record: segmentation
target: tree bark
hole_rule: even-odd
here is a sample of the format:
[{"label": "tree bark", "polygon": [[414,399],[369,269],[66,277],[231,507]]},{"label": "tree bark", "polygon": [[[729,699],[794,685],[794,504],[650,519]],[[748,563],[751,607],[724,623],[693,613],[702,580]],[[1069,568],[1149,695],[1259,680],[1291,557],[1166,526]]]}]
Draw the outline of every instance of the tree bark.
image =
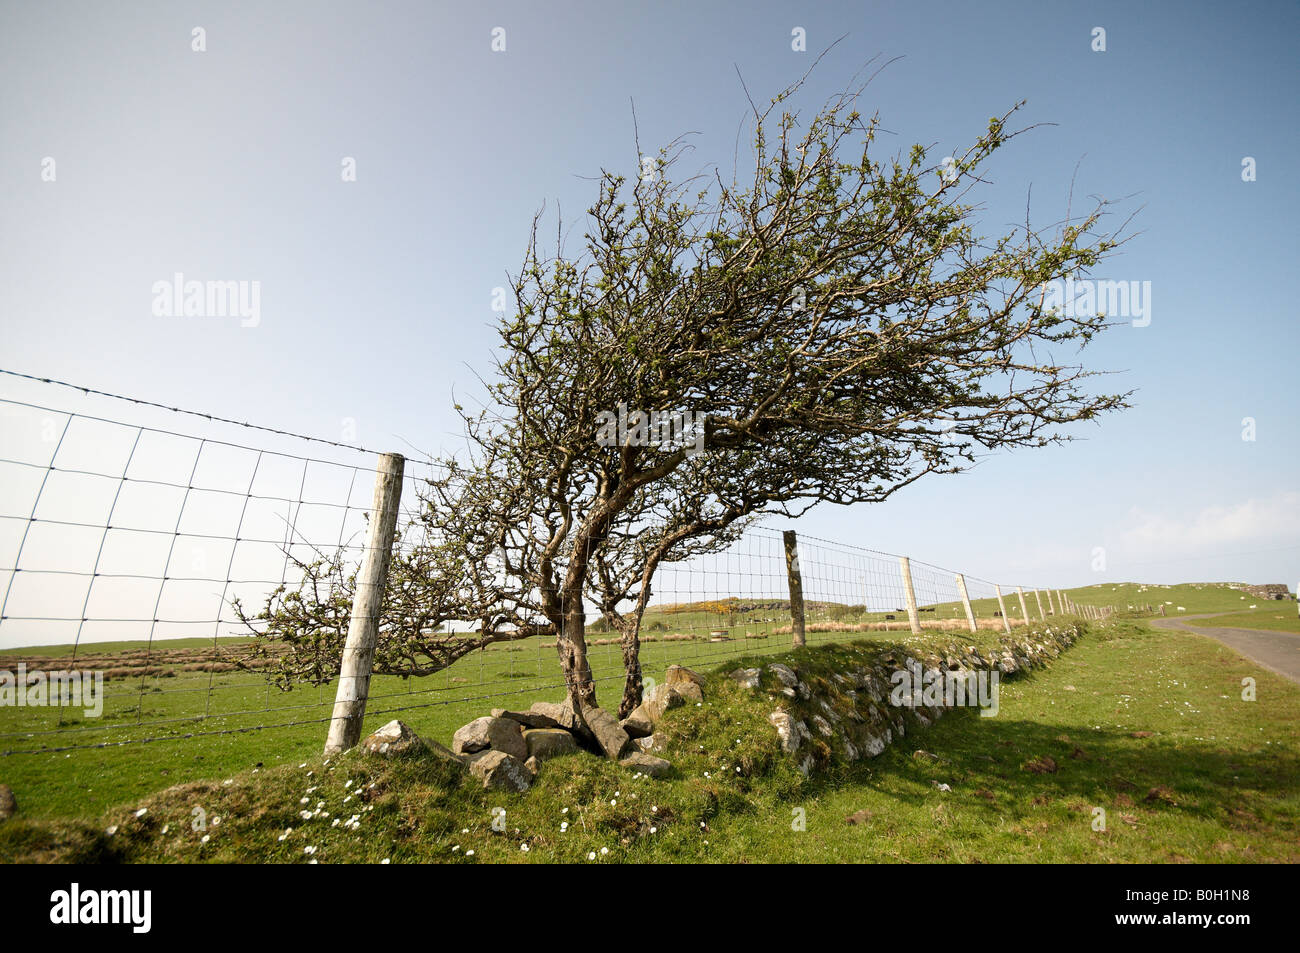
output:
[{"label": "tree bark", "polygon": [[621,635],[622,656],[625,668],[625,681],[622,698],[618,710],[619,719],[628,717],[641,703],[643,695],[643,677],[639,659],[639,630],[642,616],[640,612],[636,612],[627,620]]}]

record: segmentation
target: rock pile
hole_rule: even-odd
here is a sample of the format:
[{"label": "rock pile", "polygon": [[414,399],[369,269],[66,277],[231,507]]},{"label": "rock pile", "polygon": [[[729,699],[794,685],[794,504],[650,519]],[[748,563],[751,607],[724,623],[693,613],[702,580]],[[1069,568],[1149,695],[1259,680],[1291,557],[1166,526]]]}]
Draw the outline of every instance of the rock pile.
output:
[{"label": "rock pile", "polygon": [[361,743],[364,751],[383,756],[404,754],[422,748],[464,767],[486,787],[525,792],[539,773],[544,762],[552,758],[583,752],[598,754],[651,777],[663,777],[673,768],[670,762],[652,753],[664,750],[666,737],[656,729],[665,712],[691,702],[703,703],[703,678],[689,669],[675,665],[668,668],[664,682],[656,685],[637,709],[621,721],[602,708],[589,709],[578,719],[568,699],[560,703],[534,702],[526,712],[494,708],[490,715],[475,719],[455,731],[450,749],[419,737],[400,721],[389,722]]}]

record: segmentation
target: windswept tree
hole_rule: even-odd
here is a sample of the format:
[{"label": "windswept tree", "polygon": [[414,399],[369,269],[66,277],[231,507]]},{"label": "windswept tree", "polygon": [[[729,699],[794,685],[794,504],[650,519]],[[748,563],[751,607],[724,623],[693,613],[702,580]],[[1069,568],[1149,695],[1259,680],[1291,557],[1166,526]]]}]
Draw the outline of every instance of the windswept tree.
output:
[{"label": "windswept tree", "polygon": [[[1068,440],[1064,427],[1125,406],[1125,395],[1092,393],[1089,369],[1056,360],[1055,353],[1084,347],[1108,325],[1104,315],[1064,315],[1042,304],[1046,283],[1086,273],[1119,244],[1117,236],[1098,232],[1105,205],[1045,230],[1018,228],[990,239],[977,233],[971,196],[992,156],[1013,137],[1004,115],[952,162],[932,163],[924,146],[885,161],[873,157],[879,120],[864,120],[853,106],[857,94],[836,96],[801,129],[797,113],[780,109],[791,89],[754,117],[754,175],[747,183],[674,184],[669,176],[680,154],[662,154],[653,171],[632,181],[604,173],[579,255],[544,257],[534,236],[514,287],[517,309],[501,326],[503,354],[491,392],[496,412],[475,431],[540,502],[530,526],[536,558],[524,568],[546,620],[557,629],[560,660],[575,707],[597,705],[583,634],[589,597],[612,622],[630,597],[634,616],[644,605],[655,563],[718,541],[733,523],[759,513],[823,503],[877,502],[926,474],[959,472],[986,452]],[[683,440],[641,440],[631,426],[614,447],[597,438],[615,406],[663,413],[688,412],[703,423],[703,454]],[[612,571],[630,546],[642,554],[622,571],[641,575],[632,585]],[[631,650],[624,708],[634,689]]]},{"label": "windswept tree", "polygon": [[469,452],[456,481],[431,483],[424,520],[451,568],[440,594],[471,593],[447,618],[480,620],[481,636],[553,631],[570,699],[578,713],[599,705],[584,634],[591,607],[620,632],[627,672],[619,711],[624,715],[640,700],[639,627],[658,565],[725,547],[749,521],[764,513],[797,514],[818,503],[878,502],[927,474],[959,473],[987,452],[1067,441],[1068,426],[1126,406],[1125,395],[1093,392],[1094,372],[1055,355],[1084,348],[1109,324],[1104,315],[1064,314],[1044,306],[1044,287],[1060,278],[1084,276],[1121,243],[1118,234],[1100,231],[1105,204],[1041,230],[1026,224],[989,238],[977,232],[974,196],[994,155],[1016,135],[1006,125],[1019,106],[997,119],[961,154],[936,164],[925,147],[877,159],[878,118],[865,119],[855,107],[861,88],[834,97],[806,121],[787,107],[799,83],[753,114],[753,177],[672,179],[683,150],[672,145],[633,179],[603,172],[578,253],[543,253],[535,220],[521,271],[512,280],[516,308],[499,325],[501,346],[484,411],[465,417]]}]

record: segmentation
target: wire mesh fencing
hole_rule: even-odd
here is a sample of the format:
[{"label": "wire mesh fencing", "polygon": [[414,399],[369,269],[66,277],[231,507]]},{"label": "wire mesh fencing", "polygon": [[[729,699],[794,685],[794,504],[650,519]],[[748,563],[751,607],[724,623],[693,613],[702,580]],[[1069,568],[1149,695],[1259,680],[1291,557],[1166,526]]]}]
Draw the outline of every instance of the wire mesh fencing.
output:
[{"label": "wire mesh fencing", "polygon": [[[328,451],[279,431],[273,446],[200,435],[186,428],[159,428],[25,401],[0,400],[0,756],[75,756],[99,752],[141,766],[199,761],[233,766],[318,752],[334,713],[338,668],[306,681],[276,681],[276,653],[250,654],[260,628],[256,613],[278,594],[332,582],[304,577],[304,567],[338,559],[343,579],[366,565],[368,525],[374,500],[376,453],[331,442]],[[809,645],[926,631],[1005,630],[1067,610],[1062,594],[987,581],[867,548],[755,526],[722,551],[659,566],[639,631],[642,672],[655,679],[672,663],[705,669],[732,659],[779,654],[801,641]],[[377,672],[368,678],[363,697],[366,724],[375,727],[399,713],[422,733],[443,739],[490,707],[525,707],[534,700],[559,701],[567,692],[553,633],[488,643],[435,672],[413,676]],[[626,677],[621,636],[592,609],[584,634],[597,693],[615,700]],[[430,464],[407,460],[400,495],[398,552],[418,546],[423,483],[438,471]],[[354,623],[343,605],[328,635],[341,641]],[[446,624],[447,637],[463,634],[468,623]]]}]

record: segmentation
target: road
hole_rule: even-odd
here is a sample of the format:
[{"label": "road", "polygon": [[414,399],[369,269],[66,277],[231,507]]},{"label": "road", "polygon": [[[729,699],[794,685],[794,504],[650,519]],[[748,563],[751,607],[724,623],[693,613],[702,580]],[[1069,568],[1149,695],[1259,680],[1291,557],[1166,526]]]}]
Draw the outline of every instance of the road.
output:
[{"label": "road", "polygon": [[1222,613],[1210,613],[1172,618],[1156,618],[1150,620],[1153,625],[1167,629],[1181,629],[1214,639],[1231,648],[1263,667],[1295,682],[1300,683],[1300,634],[1276,631],[1234,628],[1196,626],[1187,624],[1190,620],[1211,617]]}]

